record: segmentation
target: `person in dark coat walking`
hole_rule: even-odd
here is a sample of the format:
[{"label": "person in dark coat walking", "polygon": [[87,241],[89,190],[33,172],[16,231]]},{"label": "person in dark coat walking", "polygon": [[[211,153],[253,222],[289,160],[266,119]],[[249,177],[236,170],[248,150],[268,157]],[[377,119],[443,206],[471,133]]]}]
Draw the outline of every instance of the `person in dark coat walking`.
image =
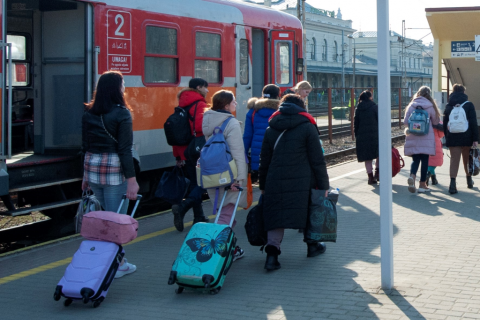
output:
[{"label": "person in dark coat walking", "polygon": [[[457,193],[456,181],[461,156],[463,159],[464,169],[466,174],[467,184],[468,188],[473,188],[474,183],[471,175],[468,169],[469,153],[472,146],[477,148],[478,142],[478,128],[476,112],[473,103],[468,102],[468,97],[465,93],[466,88],[460,84],[455,84],[453,87],[453,91],[449,98],[449,102],[446,107],[444,113],[443,125],[446,142],[446,146],[449,148],[451,156],[450,167],[450,176],[451,180],[448,193],[453,194]],[[468,123],[468,128],[465,132],[455,133],[451,133],[448,128],[451,113],[454,107],[463,104],[462,108],[465,112]]]},{"label": "person in dark coat walking", "polygon": [[[271,270],[279,269],[278,255],[280,255],[280,244],[283,238],[284,229],[306,229],[311,189],[326,190],[325,196],[327,196],[329,185],[329,179],[315,121],[305,110],[305,104],[299,95],[290,94],[285,96],[279,109],[272,117],[264,137],[260,159],[259,175],[260,189],[264,195],[264,216],[265,228],[268,232],[268,242],[266,247],[267,259],[264,269]],[[325,252],[326,248],[325,244],[311,241],[305,238],[308,248],[307,257],[313,257]]]},{"label": "person in dark coat walking", "polygon": [[[358,104],[355,111],[354,124],[354,130],[356,142],[357,158],[358,162],[365,162],[365,166],[368,176],[368,184],[372,185],[376,185],[379,178],[379,148],[378,125],[378,107],[374,101],[373,103],[373,94],[368,90],[361,93]],[[373,169],[372,162],[375,158],[375,176],[373,173]]]}]

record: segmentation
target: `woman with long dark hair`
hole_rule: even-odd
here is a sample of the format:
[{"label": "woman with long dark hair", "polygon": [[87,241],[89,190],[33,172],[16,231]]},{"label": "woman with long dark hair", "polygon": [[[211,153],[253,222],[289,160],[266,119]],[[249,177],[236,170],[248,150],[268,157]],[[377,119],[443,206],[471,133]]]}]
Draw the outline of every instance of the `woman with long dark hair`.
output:
[{"label": "woman with long dark hair", "polygon": [[[125,193],[129,200],[136,200],[139,187],[136,179],[132,153],[133,137],[131,109],[125,100],[125,87],[122,74],[117,71],[108,71],[100,76],[93,101],[85,105],[87,110],[84,114],[82,120],[82,149],[85,154],[84,167],[84,175],[82,185],[82,191],[91,188],[104,210],[116,212],[119,207],[122,197]],[[115,276],[117,278],[135,271],[137,267],[129,263],[124,259]],[[127,200],[119,213],[125,214],[128,207]]]},{"label": "woman with long dark hair", "polygon": [[[373,100],[373,96],[371,92],[367,90],[362,92],[359,98],[359,103],[355,109],[354,126],[354,131],[356,140],[357,158],[358,162],[364,162],[368,177],[368,184],[372,185],[376,185],[379,178],[379,148],[378,125],[378,106]],[[375,158],[375,176],[373,173],[373,167],[372,163]]]}]

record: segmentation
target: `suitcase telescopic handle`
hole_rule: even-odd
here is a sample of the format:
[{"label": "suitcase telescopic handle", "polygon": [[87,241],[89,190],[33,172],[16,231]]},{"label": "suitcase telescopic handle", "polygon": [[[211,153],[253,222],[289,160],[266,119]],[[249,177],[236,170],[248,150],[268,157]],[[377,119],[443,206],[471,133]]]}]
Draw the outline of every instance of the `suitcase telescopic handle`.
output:
[{"label": "suitcase telescopic handle", "polygon": [[[239,190],[238,195],[234,209],[231,220],[229,226],[230,227],[232,227],[235,217],[239,202],[241,195],[243,191],[243,188],[239,187],[237,187]],[[214,223],[217,224],[218,221],[221,214],[222,209],[227,193],[228,190],[231,189],[230,186],[225,188],[224,193],[220,206],[219,210]]]},{"label": "suitcase telescopic handle", "polygon": [[[133,218],[138,206],[141,199],[142,199],[142,195],[137,194],[137,197],[135,205],[131,214],[132,219]],[[117,211],[118,214],[123,206],[125,200],[127,199],[126,195],[125,193],[122,197],[122,200]]]}]

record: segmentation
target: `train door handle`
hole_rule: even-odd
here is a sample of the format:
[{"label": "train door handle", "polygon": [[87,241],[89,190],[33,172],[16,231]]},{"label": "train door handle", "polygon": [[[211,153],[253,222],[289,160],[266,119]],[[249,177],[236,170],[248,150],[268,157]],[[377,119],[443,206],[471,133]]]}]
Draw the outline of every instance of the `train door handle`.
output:
[{"label": "train door handle", "polygon": [[245,89],[247,90],[251,90],[253,88],[250,86]]}]

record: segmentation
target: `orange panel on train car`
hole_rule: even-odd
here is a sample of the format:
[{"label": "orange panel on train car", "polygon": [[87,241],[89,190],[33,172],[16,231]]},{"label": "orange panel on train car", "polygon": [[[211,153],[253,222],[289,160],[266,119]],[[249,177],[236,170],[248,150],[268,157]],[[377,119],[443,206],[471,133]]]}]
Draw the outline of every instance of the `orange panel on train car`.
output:
[{"label": "orange panel on train car", "polygon": [[[133,130],[136,131],[162,129],[167,119],[174,111],[174,109],[178,104],[177,93],[184,88],[168,87],[130,87],[126,89],[126,100],[133,110]],[[206,98],[207,104],[211,104],[212,97],[214,93],[220,90],[230,90],[235,94],[235,88],[230,88],[210,87]]]}]

